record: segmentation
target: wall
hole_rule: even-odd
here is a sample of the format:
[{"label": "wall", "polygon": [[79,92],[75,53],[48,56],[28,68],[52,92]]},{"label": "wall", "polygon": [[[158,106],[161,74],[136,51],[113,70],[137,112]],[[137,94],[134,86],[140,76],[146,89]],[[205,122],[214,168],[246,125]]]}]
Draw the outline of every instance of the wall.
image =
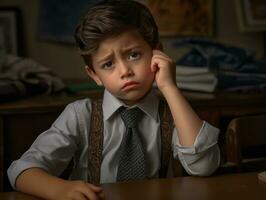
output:
[{"label": "wall", "polygon": [[[25,45],[25,51],[27,56],[50,68],[61,77],[66,78],[86,78],[83,68],[83,61],[77,53],[77,49],[72,45],[50,42],[40,41],[37,36],[39,0],[0,0],[0,6],[18,6],[22,11],[24,34],[23,42]],[[228,0],[216,0],[215,8],[216,12],[215,27],[216,31],[215,36],[213,39],[222,42],[253,50],[259,55],[265,55],[264,42],[263,33],[242,33],[238,31],[237,20],[234,1]],[[178,52],[170,46],[173,39],[167,39],[163,38],[162,41],[164,46],[164,50],[172,57],[175,58]]]},{"label": "wall", "polygon": [[55,73],[62,77],[67,78],[86,78],[83,68],[83,63],[81,58],[77,53],[77,49],[72,45],[59,43],[40,41],[37,36],[38,16],[39,0],[0,0],[0,6],[19,6],[22,11],[24,31],[24,36],[26,41],[22,42],[27,45],[26,46],[27,55],[35,60],[48,67],[52,68]]}]

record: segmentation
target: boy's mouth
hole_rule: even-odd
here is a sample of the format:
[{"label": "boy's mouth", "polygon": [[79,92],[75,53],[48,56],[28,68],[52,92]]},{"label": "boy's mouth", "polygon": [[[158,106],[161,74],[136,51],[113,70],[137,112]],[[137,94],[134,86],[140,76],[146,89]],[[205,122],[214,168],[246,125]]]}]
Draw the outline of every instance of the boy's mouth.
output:
[{"label": "boy's mouth", "polygon": [[134,88],[139,86],[139,83],[135,81],[131,81],[127,82],[123,85],[122,90],[125,90],[134,89]]}]

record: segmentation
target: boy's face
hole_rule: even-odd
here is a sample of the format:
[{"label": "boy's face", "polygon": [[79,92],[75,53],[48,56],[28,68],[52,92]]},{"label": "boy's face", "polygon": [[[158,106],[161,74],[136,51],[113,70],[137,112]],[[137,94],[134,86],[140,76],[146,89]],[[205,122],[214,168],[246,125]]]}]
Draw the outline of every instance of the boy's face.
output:
[{"label": "boy's face", "polygon": [[97,51],[92,54],[92,61],[94,72],[91,65],[87,70],[88,75],[99,85],[103,85],[109,92],[127,104],[132,105],[141,99],[151,88],[155,76],[154,72],[151,72],[151,61],[153,54],[153,50],[137,31],[132,30],[128,30],[117,36],[105,39],[101,42]]}]

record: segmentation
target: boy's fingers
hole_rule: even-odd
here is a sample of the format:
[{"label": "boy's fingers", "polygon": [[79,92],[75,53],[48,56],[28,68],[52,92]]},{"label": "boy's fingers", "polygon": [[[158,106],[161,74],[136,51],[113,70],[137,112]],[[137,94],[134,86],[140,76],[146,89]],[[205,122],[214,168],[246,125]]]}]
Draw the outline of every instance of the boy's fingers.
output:
[{"label": "boy's fingers", "polygon": [[167,62],[171,63],[173,61],[168,57],[167,57],[160,55],[154,55],[153,58],[154,59]]},{"label": "boy's fingers", "polygon": [[100,187],[92,184],[88,183],[88,186],[94,191],[98,193],[98,192],[102,192],[103,190],[104,189]]},{"label": "boy's fingers", "polygon": [[105,200],[105,195],[103,190],[104,189],[100,187],[92,184],[88,183],[88,185],[91,189],[92,190],[96,193],[97,197],[98,197],[103,200],[104,198]]},{"label": "boy's fingers", "polygon": [[83,193],[83,194],[87,199],[92,200],[99,200],[99,199],[96,194],[93,190],[88,189],[81,192]]},{"label": "boy's fingers", "polygon": [[151,70],[152,72],[156,72],[158,70],[158,66],[157,63],[153,62],[151,64]]},{"label": "boy's fingers", "polygon": [[86,200],[98,200],[101,198],[99,197],[98,199],[98,192],[99,194],[102,190],[102,188],[98,187],[88,183],[84,182],[80,185],[80,186],[77,191],[79,192],[79,197],[78,195],[77,199]]},{"label": "boy's fingers", "polygon": [[74,198],[74,199],[83,200],[88,200],[88,198],[82,193],[77,193]]},{"label": "boy's fingers", "polygon": [[171,59],[168,55],[161,51],[157,50],[153,50],[153,55],[156,56],[160,56],[166,58]]},{"label": "boy's fingers", "polygon": [[171,64],[171,65],[174,64],[173,60],[165,54],[163,52],[157,51],[158,52],[154,52],[152,59],[152,61],[159,63],[160,62],[165,62]]},{"label": "boy's fingers", "polygon": [[97,194],[98,198],[99,196],[101,200],[104,200],[105,199],[105,195],[104,191],[101,192]]}]

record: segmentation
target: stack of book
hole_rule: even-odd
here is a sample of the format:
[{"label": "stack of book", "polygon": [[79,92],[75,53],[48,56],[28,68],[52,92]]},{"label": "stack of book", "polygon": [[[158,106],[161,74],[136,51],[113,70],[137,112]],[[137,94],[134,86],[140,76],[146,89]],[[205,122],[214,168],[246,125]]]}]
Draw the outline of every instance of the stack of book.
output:
[{"label": "stack of book", "polygon": [[206,92],[214,92],[216,89],[218,82],[218,81],[217,77],[215,73],[210,71],[211,70],[207,67],[203,67],[185,66],[177,65],[176,68],[176,79],[177,85],[180,89],[197,91]]},{"label": "stack of book", "polygon": [[242,92],[259,91],[266,91],[266,73],[243,72],[229,71],[219,71],[215,72],[211,71],[208,67],[202,67],[186,66],[176,65],[176,79],[177,85],[180,89],[196,91],[205,92],[226,91],[230,92],[238,91]]}]

